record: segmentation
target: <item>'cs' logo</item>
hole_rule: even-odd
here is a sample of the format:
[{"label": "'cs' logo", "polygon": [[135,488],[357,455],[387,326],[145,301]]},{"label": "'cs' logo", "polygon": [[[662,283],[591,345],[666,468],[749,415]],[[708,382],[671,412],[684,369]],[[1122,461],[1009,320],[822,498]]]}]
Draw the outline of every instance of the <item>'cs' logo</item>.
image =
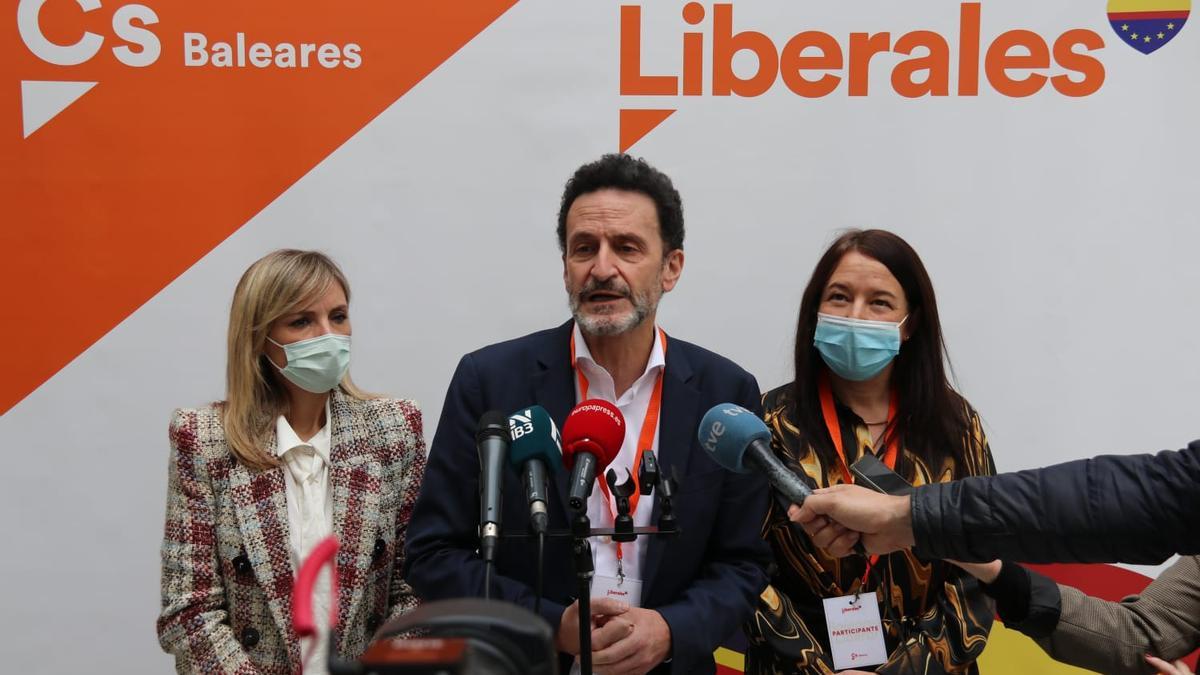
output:
[{"label": "'cs' logo", "polygon": [[[61,66],[73,66],[82,64],[94,58],[102,47],[105,37],[87,30],[75,43],[67,45],[57,44],[47,39],[41,28],[39,18],[41,10],[47,0],[20,0],[17,9],[17,21],[19,33],[25,45],[36,57],[50,64]],[[138,4],[126,4],[115,11],[112,20],[112,28],[115,35],[126,43],[112,49],[114,56],[125,65],[135,67],[146,67],[157,61],[161,53],[161,45],[157,35],[144,27],[158,23],[158,17],[151,8]],[[85,14],[101,8],[101,0],[75,0]]]},{"label": "'cs' logo", "polygon": [[[56,66],[78,66],[92,60],[102,50],[106,37],[87,30],[72,44],[59,44],[48,39],[41,25],[41,11],[47,0],[19,0],[17,7],[17,25],[20,36],[27,49],[41,61]],[[142,4],[127,4],[114,11],[111,22],[112,32],[122,43],[111,48],[113,56],[123,65],[138,68],[150,66],[161,56],[161,44],[156,34],[145,27],[159,23],[157,13]],[[23,137],[27,138],[93,88],[97,81],[23,80],[21,86]],[[74,0],[85,14],[101,8],[101,0]]]}]

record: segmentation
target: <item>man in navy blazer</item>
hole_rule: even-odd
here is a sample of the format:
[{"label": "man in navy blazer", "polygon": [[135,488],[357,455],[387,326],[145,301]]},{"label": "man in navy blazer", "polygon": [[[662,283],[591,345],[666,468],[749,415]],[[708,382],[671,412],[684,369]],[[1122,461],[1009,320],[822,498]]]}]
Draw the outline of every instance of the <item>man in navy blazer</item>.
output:
[{"label": "man in navy blazer", "polygon": [[[479,555],[478,456],[474,437],[479,417],[487,410],[514,412],[537,403],[546,409],[560,429],[578,400],[603,397],[621,408],[627,423],[625,446],[611,465],[621,474],[649,438],[664,472],[682,478],[672,503],[681,533],[673,537],[649,537],[621,547],[606,538],[592,538],[596,573],[592,596],[600,583],[635,589],[627,606],[602,597],[592,600],[591,637],[594,668],[603,673],[714,673],[713,651],[750,616],[753,599],[764,589],[770,552],[760,535],[769,493],[760,476],[732,474],[718,467],[699,446],[696,428],[711,406],[729,401],[760,411],[759,389],[753,376],[725,358],[666,334],[654,324],[658,301],[677,284],[683,265],[682,203],[669,178],[641,160],[610,154],[579,169],[567,184],[560,209],[558,231],[573,321],[465,355],[454,374],[430,452],[425,480],[408,529],[405,578],[425,600],[484,595],[484,564]],[[541,614],[556,631],[556,643],[566,662],[579,653],[576,583],[569,538],[547,538]],[[533,609],[537,551],[531,539],[506,538],[497,549],[493,596]],[[506,532],[525,531],[530,512],[518,473],[506,467],[502,521]],[[568,528],[567,476],[561,472],[550,485],[549,513],[551,530]],[[587,506],[595,528],[612,522],[608,493],[595,488]],[[657,524],[660,504],[655,496],[645,497],[634,523]],[[656,435],[652,426],[652,410],[659,410]]]}]

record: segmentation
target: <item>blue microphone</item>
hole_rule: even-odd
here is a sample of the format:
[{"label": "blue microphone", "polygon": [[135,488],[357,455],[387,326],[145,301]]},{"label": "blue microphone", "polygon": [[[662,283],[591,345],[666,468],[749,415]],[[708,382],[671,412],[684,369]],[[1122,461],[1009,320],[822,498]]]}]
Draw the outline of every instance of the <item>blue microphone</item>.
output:
[{"label": "blue microphone", "polygon": [[765,474],[770,484],[792,503],[800,505],[813,490],[778,459],[770,448],[770,432],[765,423],[753,413],[740,406],[725,402],[714,407],[707,412],[699,426],[698,437],[700,444],[717,463],[728,470],[739,473],[749,473],[756,471]]},{"label": "blue microphone", "polygon": [[511,467],[522,474],[522,478],[530,510],[530,523],[535,534],[545,533],[548,526],[548,476],[562,471],[561,435],[549,414],[542,406],[534,405],[509,415],[508,421],[511,440],[508,458]]}]

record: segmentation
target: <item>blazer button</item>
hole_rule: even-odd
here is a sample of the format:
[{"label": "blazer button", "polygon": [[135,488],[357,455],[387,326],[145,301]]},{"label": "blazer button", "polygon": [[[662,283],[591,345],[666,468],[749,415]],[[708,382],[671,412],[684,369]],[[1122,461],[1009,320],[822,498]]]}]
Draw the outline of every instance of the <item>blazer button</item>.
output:
[{"label": "blazer button", "polygon": [[243,554],[236,557],[231,561],[235,571],[239,574],[249,574],[251,571],[251,564],[246,554]]},{"label": "blazer button", "polygon": [[259,631],[252,627],[247,627],[242,632],[241,637],[241,641],[244,646],[248,648],[252,648],[258,644],[261,637]]},{"label": "blazer button", "polygon": [[376,561],[380,560],[386,552],[386,544],[382,538],[377,538],[374,543],[373,552],[373,559]]},{"label": "blazer button", "polygon": [[369,616],[366,622],[367,633],[369,638],[373,636],[380,625],[380,619],[376,616]]}]

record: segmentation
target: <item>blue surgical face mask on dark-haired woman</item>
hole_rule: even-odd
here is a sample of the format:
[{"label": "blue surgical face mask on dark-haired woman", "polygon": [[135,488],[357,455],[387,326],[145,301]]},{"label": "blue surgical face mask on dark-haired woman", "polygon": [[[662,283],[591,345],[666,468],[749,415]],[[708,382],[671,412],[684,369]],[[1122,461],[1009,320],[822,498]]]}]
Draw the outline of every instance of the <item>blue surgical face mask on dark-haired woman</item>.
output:
[{"label": "blue surgical face mask on dark-haired woman", "polygon": [[853,381],[867,381],[880,374],[899,352],[901,343],[901,327],[908,317],[897,323],[819,314],[814,336],[814,344],[827,366],[842,379]]},{"label": "blue surgical face mask on dark-haired woman", "polygon": [[280,367],[272,362],[286,378],[302,389],[314,393],[327,393],[338,386],[348,369],[350,358],[350,336],[330,333],[288,344],[281,344],[268,337],[269,342],[283,348],[287,361],[286,366]]}]

